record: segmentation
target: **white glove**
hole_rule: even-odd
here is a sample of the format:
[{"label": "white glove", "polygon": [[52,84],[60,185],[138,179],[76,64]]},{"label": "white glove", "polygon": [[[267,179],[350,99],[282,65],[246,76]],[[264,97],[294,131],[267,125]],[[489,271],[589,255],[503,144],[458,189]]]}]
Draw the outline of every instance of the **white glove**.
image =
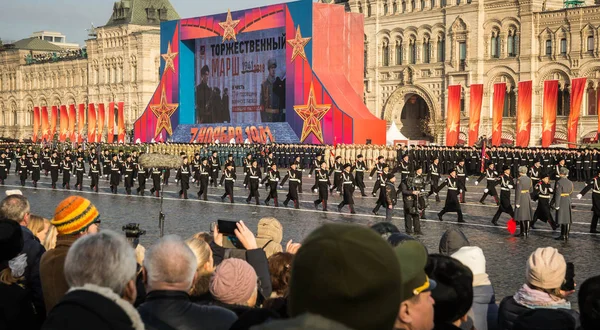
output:
[{"label": "white glove", "polygon": [[494,174],[497,175],[499,173],[496,171],[494,171]]},{"label": "white glove", "polygon": [[92,177],[90,176],[88,176],[88,179]]},{"label": "white glove", "polygon": [[[178,183],[178,179],[175,179],[175,182]],[[127,177],[127,176],[126,175],[126,177]]]},{"label": "white glove", "polygon": [[436,192],[433,193],[435,194],[433,195],[438,196],[438,193]]},{"label": "white glove", "polygon": [[459,193],[462,194],[463,190],[461,189],[459,189]]},{"label": "white glove", "polygon": [[553,192],[553,188],[549,188],[549,192],[553,193],[551,192]]},{"label": "white glove", "polygon": [[488,188],[484,189],[484,193],[488,193],[490,191],[487,189]]},{"label": "white glove", "polygon": [[519,209],[520,205],[515,205],[517,209],[518,207]]},{"label": "white glove", "polygon": [[555,207],[555,210],[559,210],[560,207]]},{"label": "white glove", "polygon": [[302,172],[305,172],[307,170],[303,169],[302,168]]},{"label": "white glove", "polygon": [[314,189],[313,192],[316,193],[319,191],[316,189]]},{"label": "white glove", "polygon": [[373,177],[369,176],[369,180],[373,179],[371,178]]},{"label": "white glove", "polygon": [[222,184],[219,184],[219,187],[222,187]]},{"label": "white glove", "polygon": [[311,178],[313,176],[310,174],[309,173],[308,178]]},{"label": "white glove", "polygon": [[578,194],[577,197],[579,199],[581,199],[583,197],[582,194]]},{"label": "white glove", "polygon": [[263,184],[261,183],[259,183],[259,187],[263,187]]},{"label": "white glove", "polygon": [[247,184],[244,184],[244,188],[247,188]]},{"label": "white glove", "polygon": [[232,180],[233,182],[234,184],[236,180]]},{"label": "white glove", "polygon": [[475,181],[475,185],[477,186],[479,182],[477,181]]},{"label": "white glove", "polygon": [[195,181],[194,177],[193,179],[192,177],[192,183],[196,182]]},{"label": "white glove", "polygon": [[469,181],[469,178],[467,176],[466,181]]},{"label": "white glove", "polygon": [[513,189],[515,187],[512,185],[508,185],[509,190],[510,189]]},{"label": "white glove", "polygon": [[282,189],[283,189],[283,186],[280,185],[279,188]]}]

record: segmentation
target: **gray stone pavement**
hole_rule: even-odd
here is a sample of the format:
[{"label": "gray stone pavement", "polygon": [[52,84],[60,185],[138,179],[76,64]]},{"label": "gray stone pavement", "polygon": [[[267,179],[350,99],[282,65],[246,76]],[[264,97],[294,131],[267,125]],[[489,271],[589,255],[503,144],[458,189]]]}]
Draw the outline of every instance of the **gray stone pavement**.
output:
[{"label": "gray stone pavement", "polygon": [[[486,255],[488,272],[496,290],[498,300],[507,295],[511,295],[523,283],[525,275],[525,263],[529,254],[539,247],[550,246],[558,248],[567,260],[575,263],[576,281],[581,284],[586,278],[600,274],[600,267],[596,258],[600,244],[600,236],[589,234],[589,224],[591,220],[591,193],[578,201],[575,196],[582,187],[581,183],[576,184],[573,213],[575,219],[569,243],[565,243],[553,240],[559,234],[552,231],[548,225],[538,222],[529,239],[513,237],[508,233],[505,225],[510,216],[504,214],[500,219],[501,226],[496,227],[489,223],[497,208],[489,196],[485,206],[477,203],[485,187],[473,185],[473,178],[468,184],[467,203],[462,205],[466,224],[457,224],[455,214],[445,214],[443,223],[438,220],[436,214],[444,205],[445,189],[441,191],[442,202],[437,203],[431,198],[426,220],[422,222],[423,236],[418,237],[427,247],[430,253],[437,253],[440,236],[448,228],[461,228],[472,244],[481,247]],[[219,219],[244,220],[254,231],[260,218],[270,216],[277,218],[284,226],[284,242],[288,240],[300,241],[321,224],[331,222],[366,224],[384,220],[384,216],[374,216],[371,211],[377,198],[370,197],[373,181],[366,179],[368,197],[360,197],[360,192],[355,192],[356,210],[358,214],[338,213],[336,207],[341,199],[337,194],[329,197],[329,212],[315,211],[312,201],[318,197],[309,190],[315,180],[304,175],[304,193],[300,195],[301,209],[249,205],[244,202],[249,192],[242,187],[242,180],[237,180],[235,191],[235,204],[223,203],[219,200],[225,188],[209,188],[208,202],[195,199],[198,189],[194,184],[189,191],[190,200],[180,200],[177,195],[178,190],[172,173],[170,185],[165,187],[163,210],[166,215],[165,233],[187,237],[199,231],[209,231],[210,223]],[[14,174],[10,174],[4,186],[0,186],[0,195],[9,189],[20,189],[31,201],[32,213],[51,218],[57,204],[64,198],[73,194],[81,195],[91,200],[101,212],[102,227],[120,231],[123,225],[131,222],[140,223],[142,228],[149,232],[140,239],[143,245],[150,245],[158,236],[158,215],[160,208],[160,199],[152,196],[127,196],[122,183],[117,195],[111,194],[107,183],[103,178],[99,194],[89,190],[89,180],[85,178],[83,191],[57,189],[51,190],[49,177],[43,176],[36,189],[29,180],[23,188]],[[404,224],[401,207],[395,211],[393,222],[403,232]],[[279,191],[279,198],[283,202],[288,186]],[[266,196],[266,191],[261,187],[261,202]],[[62,175],[58,183],[62,183]]]}]

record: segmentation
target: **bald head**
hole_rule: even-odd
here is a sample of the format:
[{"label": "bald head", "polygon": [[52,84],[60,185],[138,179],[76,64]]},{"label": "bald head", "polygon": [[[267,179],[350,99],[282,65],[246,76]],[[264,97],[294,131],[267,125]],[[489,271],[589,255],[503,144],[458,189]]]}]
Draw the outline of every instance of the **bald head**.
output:
[{"label": "bald head", "polygon": [[144,266],[146,273],[148,291],[163,290],[189,291],[193,282],[197,266],[197,262],[194,254],[181,238],[175,235],[170,235],[162,238],[147,251],[144,260]]}]

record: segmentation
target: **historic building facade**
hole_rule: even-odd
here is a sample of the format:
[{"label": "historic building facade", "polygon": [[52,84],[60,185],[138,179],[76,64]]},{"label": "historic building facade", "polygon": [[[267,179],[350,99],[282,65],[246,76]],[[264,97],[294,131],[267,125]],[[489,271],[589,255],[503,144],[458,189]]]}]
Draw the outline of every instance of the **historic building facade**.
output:
[{"label": "historic building facade", "polygon": [[30,138],[33,130],[33,107],[73,104],[103,103],[124,101],[125,106],[124,111],[127,130],[131,129],[134,122],[144,110],[159,81],[160,53],[160,22],[180,18],[168,0],[122,0],[114,4],[113,12],[106,25],[90,30],[90,39],[86,41],[86,47],[78,51],[65,51],[46,41],[35,38],[24,39],[11,45],[5,45],[0,52],[0,136],[14,138]]},{"label": "historic building facade", "polygon": [[484,84],[484,91],[480,135],[490,135],[493,92],[493,84],[506,81],[507,91],[504,114],[503,135],[507,140],[514,139],[516,106],[518,81],[533,80],[533,104],[531,145],[540,145],[543,86],[545,80],[559,79],[560,85],[556,139],[561,140],[566,136],[566,123],[569,112],[569,83],[572,78],[589,77],[588,87],[584,100],[579,129],[581,140],[595,134],[598,127],[597,93],[600,76],[600,6],[595,5],[593,0],[582,1],[581,7],[566,8],[563,0],[533,0],[517,1],[493,0],[323,0],[327,2],[343,3],[349,11],[363,13],[365,18],[365,101],[371,112],[389,122],[395,121],[402,133],[411,139],[444,142],[447,86],[458,84],[462,86],[461,139],[466,139],[468,131],[469,88],[470,84]]}]

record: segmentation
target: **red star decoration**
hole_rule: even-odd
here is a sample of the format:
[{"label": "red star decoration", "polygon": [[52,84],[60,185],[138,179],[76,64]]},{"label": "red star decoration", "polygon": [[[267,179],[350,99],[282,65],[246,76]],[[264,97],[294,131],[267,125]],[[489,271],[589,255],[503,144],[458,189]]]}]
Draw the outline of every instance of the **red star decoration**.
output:
[{"label": "red star decoration", "polygon": [[230,10],[228,8],[228,12],[227,17],[225,22],[222,22],[218,23],[224,30],[222,43],[229,40],[232,40],[237,41],[236,36],[235,28],[240,22],[240,20],[233,20],[231,14]]},{"label": "red star decoration", "polygon": [[178,54],[178,52],[172,52],[171,48],[171,44],[169,41],[168,45],[168,49],[166,54],[161,54],[161,57],[164,59],[165,63],[165,67],[164,72],[166,72],[170,68],[174,71],[175,71],[174,60],[175,58]]},{"label": "red star decoration", "polygon": [[296,31],[295,38],[290,40],[287,40],[288,44],[293,47],[293,51],[291,59],[292,63],[296,58],[298,56],[302,57],[307,62],[307,58],[304,47],[307,45],[311,38],[302,38],[301,32],[300,30],[300,26],[298,26]]},{"label": "red star decoration", "polygon": [[323,142],[323,136],[322,132],[321,121],[325,115],[331,108],[331,104],[317,104],[314,93],[314,87],[311,81],[311,84],[308,99],[306,105],[294,106],[294,109],[298,115],[302,118],[304,122],[300,141],[304,141],[312,132],[321,144]]},{"label": "red star decoration", "polygon": [[161,99],[159,104],[153,104],[149,105],[152,111],[158,119],[156,126],[155,137],[158,136],[162,129],[165,129],[169,135],[172,135],[172,129],[170,117],[171,117],[178,107],[178,104],[169,104],[167,101],[166,93],[164,85],[162,87]]}]

